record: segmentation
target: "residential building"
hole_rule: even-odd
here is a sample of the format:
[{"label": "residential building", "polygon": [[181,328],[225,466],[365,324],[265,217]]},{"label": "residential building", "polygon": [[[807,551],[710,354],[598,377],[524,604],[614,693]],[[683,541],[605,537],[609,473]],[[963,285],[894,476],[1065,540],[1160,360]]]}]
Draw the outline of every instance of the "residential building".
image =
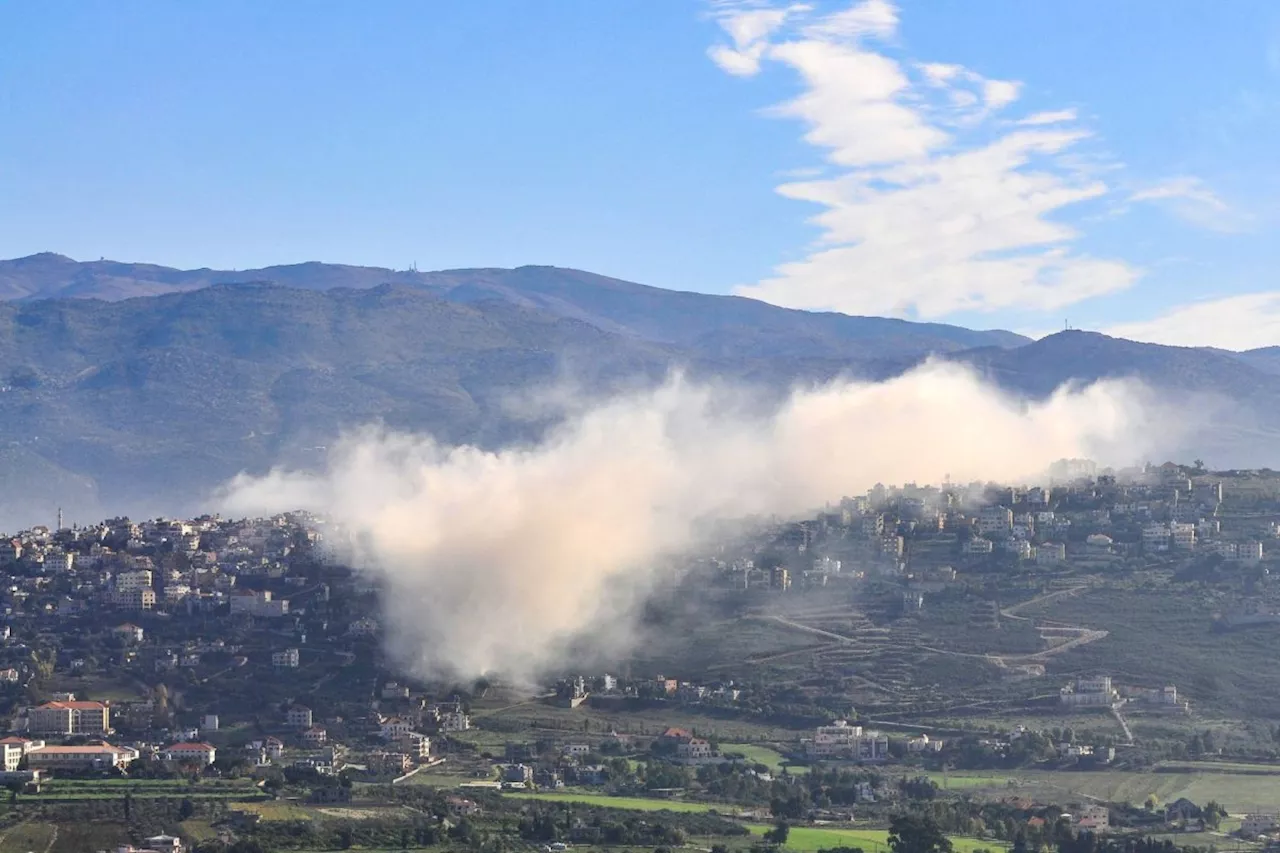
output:
[{"label": "residential building", "polygon": [[298,668],[300,661],[300,654],[298,648],[289,648],[272,654],[272,665],[276,668]]},{"label": "residential building", "polygon": [[978,531],[984,535],[1009,533],[1012,529],[1014,517],[1011,509],[1001,506],[986,506],[981,509],[977,518]]},{"label": "residential building", "polygon": [[122,609],[135,612],[149,611],[155,608],[157,598],[153,589],[147,588],[142,588],[123,592],[116,592],[114,598],[114,603]]},{"label": "residential building", "polygon": [[1066,549],[1064,544],[1058,543],[1047,542],[1036,546],[1035,553],[1035,562],[1038,564],[1051,564],[1065,562],[1066,558]]},{"label": "residential building", "polygon": [[1118,692],[1113,687],[1111,678],[1107,676],[1098,676],[1090,678],[1084,677],[1077,678],[1074,684],[1067,685],[1060,690],[1060,704],[1073,707],[1112,707],[1121,701]]},{"label": "residential building", "polygon": [[31,769],[48,770],[68,769],[76,770],[125,767],[138,758],[138,751],[130,748],[113,746],[107,743],[72,746],[45,746],[30,751],[27,756],[28,765]]},{"label": "residential building", "polygon": [[304,706],[294,706],[287,711],[286,716],[286,722],[289,727],[300,729],[310,729],[313,725],[313,719],[312,710]]},{"label": "residential building", "polygon": [[1251,839],[1270,832],[1278,826],[1277,815],[1269,813],[1255,813],[1246,815],[1242,820],[1240,828],[1240,833],[1243,837]]},{"label": "residential building", "polygon": [[706,760],[712,758],[713,752],[709,741],[699,738],[690,738],[676,745],[676,756],[682,760],[695,761]]},{"label": "residential building", "polygon": [[258,591],[243,589],[236,589],[230,597],[230,611],[233,615],[242,614],[262,618],[279,618],[289,614],[289,603],[287,599],[274,599],[270,590]]},{"label": "residential building", "polygon": [[108,706],[99,702],[71,700],[50,702],[30,710],[28,716],[28,731],[35,734],[53,734],[76,735],[103,734],[110,731],[110,710]]},{"label": "residential building", "polygon": [[832,725],[818,727],[813,738],[806,743],[807,753],[814,758],[840,758],[864,761],[880,761],[888,758],[888,738],[879,732],[863,730],[862,726],[850,725],[846,720],[837,720]]},{"label": "residential building", "polygon": [[153,589],[153,574],[151,570],[143,569],[132,571],[127,571],[117,574],[114,580],[114,588],[117,593],[122,594],[134,593],[143,589]]},{"label": "residential building", "polygon": [[1076,815],[1074,823],[1077,829],[1095,832],[1106,832],[1110,826],[1110,810],[1108,806],[1103,804],[1086,806]]},{"label": "residential building", "polygon": [[1169,525],[1172,547],[1183,550],[1190,550],[1194,548],[1196,543],[1196,526],[1192,523],[1181,523],[1173,522]]},{"label": "residential building", "polygon": [[969,539],[964,546],[964,553],[972,555],[983,555],[992,554],[994,550],[994,543],[989,539],[979,536]]},{"label": "residential building", "polygon": [[27,755],[33,749],[41,748],[46,744],[41,740],[33,740],[12,736],[0,740],[0,754],[3,758],[3,767],[5,772],[17,772],[23,757]]},{"label": "residential building", "polygon": [[384,740],[394,740],[407,735],[413,731],[413,725],[410,721],[397,717],[391,717],[386,719],[381,723],[380,732],[380,737]]},{"label": "residential building", "polygon": [[116,633],[128,642],[137,643],[142,643],[145,635],[144,629],[131,623],[126,623],[119,626],[115,629]]},{"label": "residential building", "polygon": [[452,710],[441,714],[440,719],[440,727],[443,732],[457,732],[470,730],[471,722],[469,716],[460,710]]},{"label": "residential building", "polygon": [[302,735],[303,742],[309,747],[315,748],[324,745],[327,741],[327,730],[323,727],[315,726],[305,731]]},{"label": "residential building", "polygon": [[196,742],[175,743],[161,751],[160,757],[163,762],[176,764],[206,766],[213,764],[216,759],[216,748],[208,743]]}]

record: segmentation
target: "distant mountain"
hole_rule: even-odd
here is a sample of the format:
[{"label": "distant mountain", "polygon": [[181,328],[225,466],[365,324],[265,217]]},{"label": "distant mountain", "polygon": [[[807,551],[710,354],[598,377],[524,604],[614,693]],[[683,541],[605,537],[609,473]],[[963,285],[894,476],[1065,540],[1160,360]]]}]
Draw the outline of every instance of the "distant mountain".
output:
[{"label": "distant mountain", "polygon": [[1266,373],[1280,374],[1280,345],[1238,352],[1229,352],[1228,355],[1247,364],[1256,369]]},{"label": "distant mountain", "polygon": [[946,352],[980,346],[1016,346],[1027,342],[1027,338],[1006,331],[975,331],[955,326],[792,310],[740,297],[671,291],[571,269],[541,266],[423,272],[315,263],[307,263],[241,271],[187,270],[110,261],[78,262],[57,254],[46,253],[0,262],[0,300],[23,301],[51,298],[96,298],[110,301],[196,290],[218,284],[268,282],[304,290],[365,289],[388,283],[420,287],[446,301],[469,304],[499,301],[592,324],[600,329],[659,343],[677,344],[733,357],[786,355],[823,358],[874,357],[914,357],[927,352]]},{"label": "distant mountain", "polygon": [[[983,332],[942,325],[791,311],[740,298],[671,292],[576,271],[545,267],[417,273],[312,264],[243,273],[253,281],[217,283],[225,273],[106,263],[79,264],[59,256],[43,255],[0,263],[0,286],[13,298],[0,304],[0,529],[53,518],[58,505],[82,520],[116,512],[155,514],[199,509],[210,489],[241,470],[262,471],[274,464],[312,465],[342,429],[380,420],[393,427],[430,432],[445,441],[495,445],[536,434],[543,423],[510,405],[528,391],[567,377],[593,391],[655,381],[673,367],[777,390],[840,375],[881,378],[898,374],[932,354],[962,361],[1021,394],[1044,395],[1066,380],[1134,375],[1191,406],[1212,396],[1237,407],[1204,456],[1211,464],[1235,464],[1272,446],[1280,424],[1280,376],[1261,368],[1266,356],[1163,347],[1071,331],[1032,342],[1006,332]],[[138,296],[148,288],[173,292]]]}]

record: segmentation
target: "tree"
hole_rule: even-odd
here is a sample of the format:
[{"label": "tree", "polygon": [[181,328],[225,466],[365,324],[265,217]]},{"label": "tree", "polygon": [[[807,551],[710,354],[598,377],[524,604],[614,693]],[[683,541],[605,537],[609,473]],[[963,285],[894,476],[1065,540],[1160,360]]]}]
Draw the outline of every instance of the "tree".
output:
[{"label": "tree", "polygon": [[1225,808],[1220,803],[1211,800],[1205,806],[1203,810],[1203,818],[1206,825],[1211,829],[1216,830],[1219,826],[1223,817],[1227,815]]},{"label": "tree", "polygon": [[780,847],[786,844],[789,837],[789,824],[785,821],[779,820],[773,829],[765,832],[763,836],[764,840],[769,843]]},{"label": "tree", "polygon": [[917,815],[898,815],[891,820],[888,842],[893,853],[952,853],[953,849],[952,843],[945,835],[936,821],[930,817]]}]

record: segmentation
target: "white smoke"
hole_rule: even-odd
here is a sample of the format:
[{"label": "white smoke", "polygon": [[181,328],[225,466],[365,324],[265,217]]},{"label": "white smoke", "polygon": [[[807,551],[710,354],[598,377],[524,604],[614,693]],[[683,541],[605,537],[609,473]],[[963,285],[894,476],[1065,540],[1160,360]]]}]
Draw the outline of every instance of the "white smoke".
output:
[{"label": "white smoke", "polygon": [[660,387],[580,407],[536,444],[497,450],[443,446],[428,437],[370,428],[348,435],[335,447],[322,475],[277,470],[262,478],[242,476],[227,486],[221,503],[227,511],[258,514],[302,508],[329,515],[351,532],[346,559],[382,582],[389,652],[403,667],[421,676],[472,677],[494,671],[513,676],[533,676],[555,667],[569,644],[588,635],[596,650],[619,652],[633,639],[634,613],[662,560],[695,546],[704,521],[758,514],[798,516],[842,495],[864,492],[876,483],[938,482],[947,474],[960,481],[1028,482],[1061,457],[1128,463],[1150,448],[1157,413],[1142,387],[1111,381],[1061,390],[1044,401],[1027,403],[1008,397],[960,367],[933,363],[883,383],[840,382],[796,392],[767,414],[747,411],[735,395],[675,377]]}]

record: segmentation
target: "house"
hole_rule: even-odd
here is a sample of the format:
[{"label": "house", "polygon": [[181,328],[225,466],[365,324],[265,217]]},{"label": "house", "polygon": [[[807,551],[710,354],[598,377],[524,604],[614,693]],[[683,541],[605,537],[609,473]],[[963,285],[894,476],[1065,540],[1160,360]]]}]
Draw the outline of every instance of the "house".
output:
[{"label": "house", "polygon": [[151,837],[145,839],[144,842],[148,850],[156,851],[156,853],[181,853],[183,847],[182,842],[180,837],[165,835],[159,835]]},{"label": "house", "polygon": [[70,700],[49,702],[30,710],[28,714],[28,731],[35,734],[60,734],[64,735],[103,734],[110,731],[110,710],[108,706],[99,702]]},{"label": "house", "polygon": [[410,732],[397,738],[393,742],[397,747],[412,757],[420,760],[430,758],[431,740],[428,736],[415,732]]},{"label": "house", "polygon": [[1113,688],[1111,677],[1101,676],[1077,678],[1075,682],[1060,689],[1060,704],[1072,707],[1094,707],[1109,708],[1121,702],[1118,691]]},{"label": "house", "polygon": [[230,595],[230,611],[233,615],[240,614],[262,618],[280,618],[289,615],[289,603],[287,599],[273,600],[271,591],[258,591],[242,589],[237,589]]},{"label": "house", "polygon": [[267,757],[273,760],[278,760],[283,757],[284,747],[283,741],[273,736],[269,736],[263,741],[262,748]]},{"label": "house", "polygon": [[504,784],[519,784],[526,785],[531,783],[534,775],[534,770],[531,766],[523,764],[510,764],[503,767],[501,771],[501,779]]},{"label": "house", "polygon": [[846,720],[837,720],[831,725],[817,727],[814,737],[803,742],[810,757],[854,760],[868,762],[876,762],[886,760],[889,754],[887,736],[875,731],[864,731],[861,726],[850,725]]},{"label": "house", "polygon": [[1074,823],[1078,829],[1094,832],[1104,832],[1110,828],[1110,808],[1105,805],[1091,805],[1083,809],[1075,816]]},{"label": "house", "polygon": [[917,753],[940,752],[945,744],[942,740],[935,738],[931,738],[926,734],[922,734],[918,737],[909,739],[907,743],[908,752]]},{"label": "house", "polygon": [[105,743],[74,746],[44,746],[30,751],[27,756],[28,765],[31,769],[48,770],[77,770],[125,767],[138,758],[137,750],[124,747],[118,747]]},{"label": "house", "polygon": [[1199,821],[1203,816],[1203,810],[1193,802],[1186,798],[1179,798],[1165,807],[1165,822],[1171,824],[1180,824],[1190,821]]},{"label": "house", "polygon": [[676,754],[679,759],[686,761],[700,761],[712,758],[713,752],[709,741],[699,738],[690,738],[677,744],[676,749]]},{"label": "house", "polygon": [[459,709],[455,709],[441,714],[440,719],[440,729],[445,732],[459,732],[469,730],[471,721],[468,715]]},{"label": "house", "polygon": [[31,750],[45,746],[44,741],[38,740],[30,740],[20,737],[12,736],[0,740],[0,754],[3,758],[3,771],[10,773],[18,771],[23,757],[27,755]]},{"label": "house", "polygon": [[278,669],[287,668],[298,668],[300,661],[300,656],[298,648],[289,648],[272,654],[272,666]]},{"label": "house", "polygon": [[384,740],[395,740],[408,735],[413,731],[413,724],[407,720],[397,717],[390,717],[381,722],[380,737]]},{"label": "house", "polygon": [[459,796],[450,796],[446,798],[446,807],[451,817],[456,818],[466,817],[475,815],[481,813],[481,807],[473,801]]},{"label": "house", "polygon": [[397,682],[392,681],[386,683],[381,690],[381,698],[387,700],[408,699],[410,695],[410,691],[408,687]]},{"label": "house", "polygon": [[216,759],[216,748],[207,743],[199,742],[185,742],[172,744],[160,753],[161,760],[167,763],[186,765],[208,766],[214,763]]},{"label": "house", "polygon": [[366,767],[373,774],[399,776],[412,768],[413,762],[410,756],[402,752],[376,751],[368,755],[366,761]]},{"label": "house", "polygon": [[1275,814],[1265,813],[1247,814],[1243,819],[1239,830],[1242,837],[1252,839],[1272,831],[1277,825],[1277,818]]},{"label": "house", "polygon": [[286,724],[292,728],[301,729],[308,729],[312,727],[313,723],[313,718],[311,709],[304,706],[294,706],[287,711],[286,718]]},{"label": "house", "polygon": [[567,744],[563,747],[562,752],[565,756],[575,758],[580,758],[590,754],[591,748],[589,744],[574,743],[576,744]]},{"label": "house", "polygon": [[316,726],[306,730],[302,735],[302,739],[305,744],[310,747],[316,747],[323,746],[327,741],[327,731],[325,728]]},{"label": "house", "polygon": [[144,639],[144,629],[131,623],[126,623],[119,626],[115,629],[116,634],[124,638],[127,642],[142,643]]}]

